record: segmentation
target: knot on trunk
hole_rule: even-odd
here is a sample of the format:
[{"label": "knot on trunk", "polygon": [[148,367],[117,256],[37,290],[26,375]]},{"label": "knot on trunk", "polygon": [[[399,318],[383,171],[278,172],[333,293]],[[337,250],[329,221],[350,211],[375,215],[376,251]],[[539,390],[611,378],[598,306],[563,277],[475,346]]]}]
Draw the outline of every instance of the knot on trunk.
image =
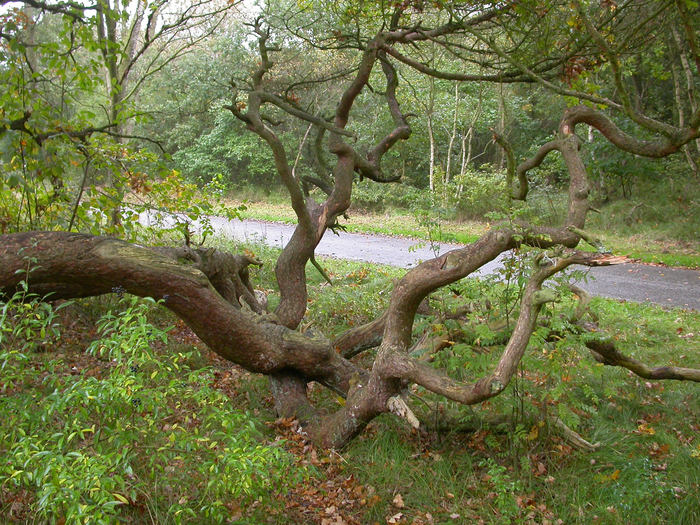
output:
[{"label": "knot on trunk", "polygon": [[237,255],[220,251],[214,248],[203,248],[193,249],[189,245],[177,248],[167,247],[154,247],[153,250],[159,254],[183,264],[190,265],[204,273],[218,293],[228,302],[239,309],[243,305],[249,307],[254,313],[261,314],[265,312],[267,306],[264,294],[256,293],[250,281],[249,265],[262,266],[262,262],[252,257],[245,255]]}]

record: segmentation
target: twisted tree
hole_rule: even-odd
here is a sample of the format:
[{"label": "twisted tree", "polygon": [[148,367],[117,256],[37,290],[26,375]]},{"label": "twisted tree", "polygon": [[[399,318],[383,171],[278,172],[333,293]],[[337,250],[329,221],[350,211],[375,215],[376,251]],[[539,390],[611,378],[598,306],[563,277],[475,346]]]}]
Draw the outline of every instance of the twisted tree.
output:
[{"label": "twisted tree", "polygon": [[[556,298],[542,283],[571,264],[596,265],[620,262],[610,254],[574,250],[585,234],[590,186],[580,151],[582,141],[575,132],[581,123],[594,128],[618,148],[645,157],[663,157],[676,152],[700,137],[700,111],[684,119],[683,126],[646,114],[629,94],[631,79],[623,70],[621,56],[646,50],[645,32],[651,27],[667,30],[679,17],[691,30],[684,32],[690,56],[697,50],[695,19],[679,1],[652,5],[631,1],[620,5],[569,3],[449,3],[430,10],[420,2],[395,2],[390,9],[351,10],[349,5],[277,6],[249,23],[257,43],[258,65],[248,78],[232,80],[232,101],[226,108],[271,147],[279,179],[287,190],[299,224],[274,267],[281,299],[274,313],[267,313],[252,291],[245,268],[255,260],[202,252],[159,251],[110,238],[55,232],[26,232],[0,238],[0,291],[10,294],[28,274],[30,289],[54,299],[107,293],[118,286],[132,294],[156,298],[186,322],[213,351],[251,371],[269,376],[279,414],[299,418],[307,433],[326,447],[343,447],[380,413],[393,412],[414,421],[403,397],[411,383],[468,406],[503,393],[523,357],[543,306]],[[382,172],[382,156],[411,135],[410,116],[400,107],[398,67],[410,68],[425,75],[467,82],[533,82],[578,101],[563,114],[555,138],[541,147],[535,156],[517,165],[515,155],[509,155],[511,178],[520,180],[516,198],[527,198],[527,174],[554,150],[561,153],[569,174],[569,212],[561,225],[538,226],[511,221],[493,229],[474,243],[419,264],[395,284],[387,310],[373,322],[350,330],[332,341],[316,331],[298,331],[307,309],[306,267],[322,237],[350,207],[355,176],[379,183],[394,182],[398,177]],[[410,355],[414,319],[422,302],[430,293],[467,277],[500,254],[524,244],[540,248],[525,287],[516,324],[495,369],[474,382],[463,384]],[[287,41],[338,57],[338,71],[326,78],[348,79],[329,115],[324,106],[303,97],[305,86],[321,84],[325,78],[291,79],[284,86],[275,74],[274,54],[281,51],[281,31]],[[276,131],[282,117],[302,119],[316,132],[311,153],[316,176],[300,177]],[[352,130],[351,117],[362,92],[379,86],[394,128],[373,142]],[[644,377],[700,380],[697,370],[651,369],[602,344],[591,350],[606,365],[623,366]],[[309,382],[317,382],[347,398],[345,404],[333,414],[320,414],[306,396]],[[421,49],[434,45],[453,55],[458,71],[440,71],[422,59]],[[620,131],[613,118],[623,118],[638,126],[642,140]],[[378,346],[370,368],[360,366],[351,357]],[[593,72],[610,80],[605,91],[584,82]],[[508,150],[506,137],[496,138]],[[477,64],[478,73],[471,73],[470,64]],[[350,58],[356,59],[354,67],[346,67]]]}]

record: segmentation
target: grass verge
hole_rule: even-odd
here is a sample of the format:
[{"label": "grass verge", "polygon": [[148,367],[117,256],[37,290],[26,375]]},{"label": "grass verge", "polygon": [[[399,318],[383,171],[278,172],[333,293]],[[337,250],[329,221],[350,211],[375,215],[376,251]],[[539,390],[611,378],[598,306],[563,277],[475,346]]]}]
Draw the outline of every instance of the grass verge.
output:
[{"label": "grass verge", "polygon": [[[462,222],[446,219],[428,226],[413,216],[397,210],[379,215],[363,212],[351,212],[348,220],[341,219],[341,223],[350,232],[404,237],[462,244],[472,243],[490,227],[489,222],[470,221]],[[683,268],[700,269],[700,244],[691,242],[672,240],[651,231],[644,233],[632,233],[628,235],[619,235],[610,230],[594,226],[590,231],[604,241],[615,253],[627,255],[642,262]],[[247,202],[243,217],[251,219],[292,224],[296,222],[293,211],[287,203]]]}]

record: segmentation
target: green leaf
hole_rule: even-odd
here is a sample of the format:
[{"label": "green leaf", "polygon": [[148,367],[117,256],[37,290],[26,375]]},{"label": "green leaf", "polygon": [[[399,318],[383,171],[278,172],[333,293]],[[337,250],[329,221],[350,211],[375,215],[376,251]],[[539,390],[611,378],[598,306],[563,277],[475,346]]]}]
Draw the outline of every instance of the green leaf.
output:
[{"label": "green leaf", "polygon": [[124,496],[118,493],[113,493],[112,496],[122,504],[129,504],[129,500]]},{"label": "green leaf", "polygon": [[21,179],[19,175],[13,173],[8,177],[7,182],[10,188],[14,188],[20,185]]}]

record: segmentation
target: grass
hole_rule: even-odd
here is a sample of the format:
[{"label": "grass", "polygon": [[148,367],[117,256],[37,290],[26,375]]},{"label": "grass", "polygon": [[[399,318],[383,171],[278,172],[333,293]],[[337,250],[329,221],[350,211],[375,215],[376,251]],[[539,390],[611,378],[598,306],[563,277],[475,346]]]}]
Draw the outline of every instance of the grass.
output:
[{"label": "grass", "polygon": [[[371,424],[370,431],[351,444],[344,456],[362,483],[376,488],[378,500],[365,516],[366,523],[381,523],[400,512],[404,523],[469,523],[670,524],[697,523],[700,519],[700,404],[697,385],[674,382],[650,382],[630,376],[626,371],[598,366],[580,347],[570,348],[562,344],[545,348],[533,343],[518,379],[498,401],[465,412],[483,413],[497,411],[511,418],[506,434],[487,426],[475,433],[439,432],[429,427],[416,434],[391,417],[383,417]],[[595,309],[602,314],[600,325],[616,327],[609,334],[618,341],[622,350],[651,363],[700,367],[700,338],[692,334],[700,334],[700,315],[596,298]],[[543,419],[547,412],[564,413],[559,406],[571,411],[571,422],[586,439],[601,444],[594,453],[577,450]],[[398,508],[394,500],[400,493],[404,506]],[[444,402],[435,409],[447,411],[450,404]]]},{"label": "grass", "polygon": [[[604,221],[592,220],[589,231],[598,237],[617,254],[627,255],[642,262],[683,268],[700,269],[700,242],[674,239],[673,232],[653,227],[632,229],[604,226]],[[444,219],[439,222],[439,227],[427,225],[408,212],[395,209],[381,214],[364,212],[360,210],[350,210],[349,220],[341,219],[341,223],[350,232],[404,237],[426,240],[431,236],[437,241],[464,244],[472,243],[489,228],[490,223],[486,221],[462,221]],[[272,203],[264,201],[250,201],[245,203],[246,209],[242,216],[251,219],[292,224],[296,222],[295,216],[290,206],[281,199],[274,199]]]},{"label": "grass", "polygon": [[[351,211],[348,215],[349,219],[340,218],[340,224],[350,232],[414,238],[421,239],[428,239],[428,229],[417,220],[415,216],[397,212],[390,212],[379,215],[369,213],[362,211]],[[288,224],[296,224],[296,218],[290,205],[286,203],[251,202],[245,202],[246,209],[242,214],[244,218],[263,221],[278,222]],[[466,244],[474,241],[487,229],[487,225],[475,222],[467,223],[445,222],[442,228],[440,241]]]},{"label": "grass", "polygon": [[[49,325],[64,326],[59,338],[37,337],[37,345],[22,349],[25,360],[3,355],[3,455],[8,452],[14,414],[31,405],[37,431],[26,435],[51,437],[78,421],[78,431],[96,425],[103,436],[114,436],[117,451],[137,453],[133,477],[121,476],[128,490],[114,488],[109,493],[125,523],[219,523],[218,515],[233,523],[372,524],[602,524],[681,525],[700,522],[700,402],[697,384],[642,380],[621,369],[602,367],[591,358],[578,335],[550,338],[538,331],[515,379],[503,395],[477,407],[460,407],[414,387],[408,401],[424,423],[418,432],[389,414],[378,418],[342,452],[321,451],[305,442],[292,421],[276,420],[266,381],[211,355],[186,327],[161,310],[149,308],[145,320],[136,315],[131,325],[120,325],[113,335],[97,332],[106,313],[128,308],[112,297],[67,305]],[[623,352],[651,364],[700,368],[700,313],[595,298],[591,306],[600,315],[599,334],[612,338]],[[335,282],[332,287],[309,265],[309,312],[303,324],[331,336],[371,319],[385,306],[392,283],[404,270],[324,258],[321,262]],[[469,382],[496,365],[504,338],[491,327],[502,310],[503,288],[470,280],[435,298],[434,305],[454,306],[464,300],[478,306],[488,297],[492,307],[469,318],[479,343],[457,343],[439,354],[435,362],[454,376]],[[240,462],[266,460],[268,467],[255,470],[250,494],[235,487],[203,501],[202,488],[226,473],[196,439],[212,438],[221,421],[230,421],[227,433],[240,441],[234,453],[244,455]],[[19,523],[39,523],[38,505],[43,485],[28,481],[18,487],[18,463],[4,459],[0,487],[0,515]],[[67,391],[69,386],[96,376],[110,387],[110,399],[99,414],[77,400],[40,422],[41,395]],[[100,357],[83,351],[95,340],[127,341],[141,326],[146,329],[141,355],[131,356],[139,362],[113,361],[115,354]],[[251,252],[266,263],[252,273],[256,288],[274,290],[273,262],[279,251],[259,245],[235,245],[218,240],[220,249]],[[550,421],[553,413],[598,447],[593,453],[575,448]],[[57,457],[73,450],[86,456],[98,451],[88,432],[71,442],[77,448],[58,451],[42,440],[42,448]],[[548,308],[543,317],[556,325],[576,305],[571,298]],[[329,412],[337,407],[337,397],[315,386],[310,396]],[[15,346],[37,334],[37,312],[31,311]],[[100,449],[90,466],[94,469],[115,460],[109,449]],[[99,474],[103,488],[116,481],[117,467]],[[460,421],[484,420],[477,430],[460,431]],[[195,515],[176,519],[173,507],[192,508]],[[504,425],[491,427],[484,419],[491,414],[503,417]],[[146,464],[164,465],[152,482]],[[89,474],[74,478],[92,491]],[[61,518],[59,511],[43,515],[50,523]],[[420,317],[417,327],[429,327],[431,319]],[[232,482],[230,472],[220,479],[221,487]],[[135,386],[142,403],[133,405]],[[189,431],[173,432],[175,422]],[[202,502],[208,502],[210,515],[204,515]],[[360,361],[370,363],[372,351]]]},{"label": "grass", "polygon": [[[359,505],[340,514],[361,523],[445,523],[530,524],[535,523],[598,524],[681,524],[700,522],[700,398],[697,383],[645,381],[622,369],[602,367],[592,359],[577,336],[551,341],[534,338],[517,378],[501,397],[476,407],[463,408],[415,389],[410,403],[425,425],[418,433],[392,416],[381,416],[343,452],[337,474],[353,480],[362,496]],[[700,313],[594,298],[592,307],[600,316],[601,333],[613,339],[624,353],[651,364],[700,368]],[[325,258],[322,262],[335,282],[329,287],[311,266],[308,271],[310,287],[309,318],[303,323],[332,337],[347,328],[367,321],[385,306],[392,281],[401,275],[402,270]],[[497,342],[474,351],[471,345],[456,345],[441,354],[438,360],[453,375],[470,381],[495,365],[501,347]],[[555,414],[592,443],[601,443],[595,453],[577,449],[548,421],[547,414]],[[464,432],[435,421],[478,419],[495,413],[507,419],[506,427],[482,426],[478,431]],[[450,293],[443,301],[477,301],[492,292],[491,303],[498,306],[498,291],[489,284],[465,283],[458,298]],[[316,388],[312,397],[329,411],[337,405],[336,397]],[[557,320],[575,305],[563,303],[548,310],[547,318]]]}]

